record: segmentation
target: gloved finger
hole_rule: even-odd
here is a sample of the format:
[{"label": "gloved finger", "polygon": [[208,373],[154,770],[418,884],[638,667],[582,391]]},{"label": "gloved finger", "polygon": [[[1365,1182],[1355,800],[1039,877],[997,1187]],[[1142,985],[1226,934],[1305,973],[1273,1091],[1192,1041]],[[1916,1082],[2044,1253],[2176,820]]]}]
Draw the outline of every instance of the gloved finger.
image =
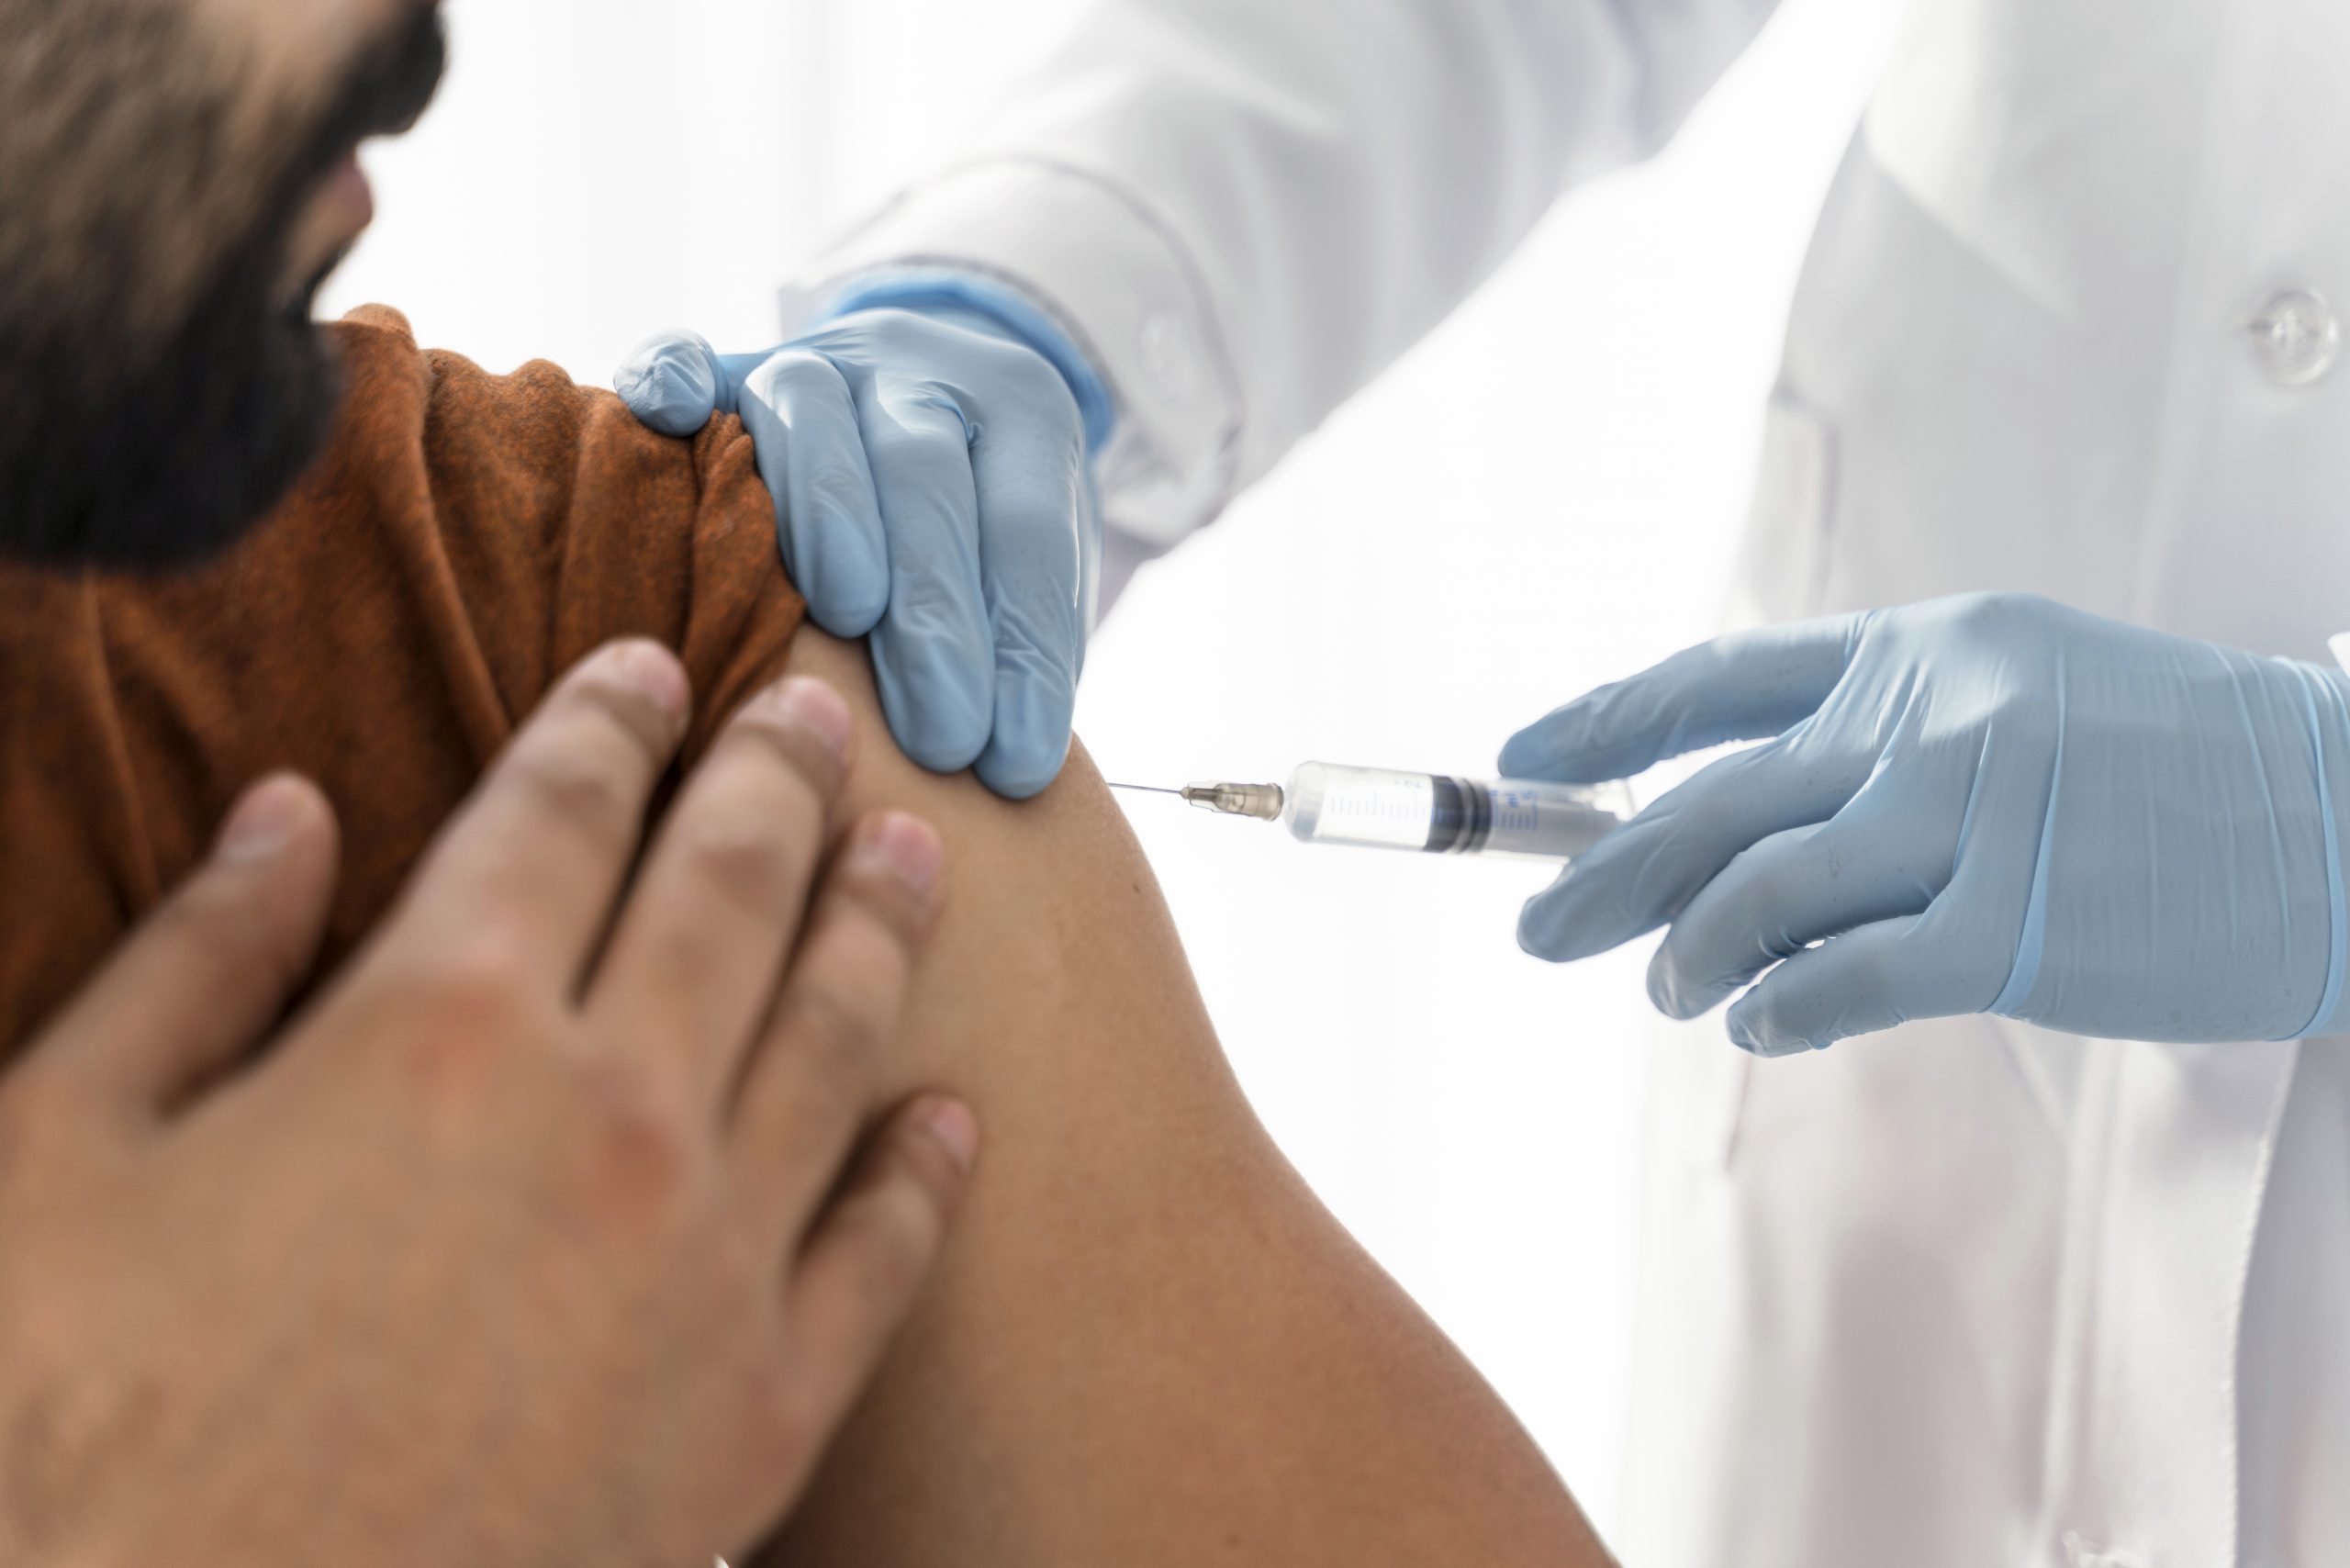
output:
[{"label": "gloved finger", "polygon": [[774,494],[782,560],[819,625],[838,637],[856,638],[870,633],[887,610],[890,595],[889,547],[853,394],[838,369],[822,355],[787,350],[765,359],[745,379],[739,412],[755,445],[760,471]]},{"label": "gloved finger", "polygon": [[1065,430],[1016,423],[984,431],[973,449],[979,521],[979,557],[994,653],[993,727],[976,768],[981,780],[1001,796],[1024,800],[1043,790],[1058,775],[1069,749],[1077,686],[1087,629],[1084,615],[1085,531],[1093,526],[1082,434],[1072,406]]},{"label": "gloved finger", "polygon": [[1730,635],[1684,651],[1636,677],[1595,689],[1516,734],[1504,746],[1499,765],[1505,777],[1595,783],[1636,775],[1663,759],[1732,741],[1765,738],[1783,733],[1816,711],[1842,678],[1866,615],[1836,617]]},{"label": "gloved finger", "polygon": [[632,412],[645,425],[665,435],[686,438],[699,432],[715,414],[734,412],[741,383],[769,353],[722,356],[698,333],[681,330],[656,334],[633,349],[615,373],[614,387]]},{"label": "gloved finger", "polygon": [[1950,941],[1935,908],[1922,913],[1864,925],[1788,958],[1731,1007],[1727,1019],[1729,1036],[1740,1047],[1766,1058],[1825,1048],[1838,1040],[1890,1028],[1912,1019],[1950,1016],[1984,1011],[1998,986],[1998,975],[1986,972],[1972,944]]},{"label": "gloved finger", "polygon": [[1757,1054],[1783,1055],[1915,1019],[1989,1011],[2029,1017],[2027,1001],[2039,970],[2038,875],[2056,780],[2044,760],[2055,750],[2051,736],[2013,725],[1993,728],[1971,771],[1952,780],[1964,800],[1944,803],[1937,814],[1956,816],[1950,881],[1924,913],[1856,929],[1788,958],[1731,1007],[1728,1019],[1731,1039]]},{"label": "gloved finger", "polygon": [[1951,863],[1949,840],[1919,835],[1913,824],[1891,813],[1849,809],[1828,821],[1766,836],[1739,856],[1696,894],[1673,922],[1650,966],[1647,987],[1653,1005],[1671,1018],[1694,1018],[1726,1000],[1765,969],[1820,941],[1860,926],[1923,912],[1947,883]]},{"label": "gloved finger", "polygon": [[978,551],[978,503],[967,426],[958,409],[934,386],[876,375],[856,386],[857,410],[888,539],[890,576],[889,609],[870,639],[877,682],[886,717],[903,751],[919,765],[942,774],[961,771],[975,763],[988,742],[993,713],[993,656]]},{"label": "gloved finger", "polygon": [[1527,952],[1554,962],[1567,962],[1602,953],[1673,920],[1732,859],[1768,835],[1825,821],[1844,806],[1867,780],[1872,757],[1817,757],[1783,740],[1724,757],[1655,801],[1637,817],[1569,866],[1552,887],[1528,902],[1521,917],[1518,939]]}]

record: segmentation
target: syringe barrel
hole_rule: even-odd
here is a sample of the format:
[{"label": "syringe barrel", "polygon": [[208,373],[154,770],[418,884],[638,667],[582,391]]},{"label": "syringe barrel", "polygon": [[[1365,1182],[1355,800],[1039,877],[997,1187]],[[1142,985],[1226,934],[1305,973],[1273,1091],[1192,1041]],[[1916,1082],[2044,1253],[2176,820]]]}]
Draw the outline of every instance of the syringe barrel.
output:
[{"label": "syringe barrel", "polygon": [[1487,780],[1307,762],[1290,779],[1283,819],[1301,842],[1405,849],[1444,854],[1499,854],[1553,859],[1572,859],[1621,824],[1629,801],[1621,786],[1589,787],[1522,780]]}]

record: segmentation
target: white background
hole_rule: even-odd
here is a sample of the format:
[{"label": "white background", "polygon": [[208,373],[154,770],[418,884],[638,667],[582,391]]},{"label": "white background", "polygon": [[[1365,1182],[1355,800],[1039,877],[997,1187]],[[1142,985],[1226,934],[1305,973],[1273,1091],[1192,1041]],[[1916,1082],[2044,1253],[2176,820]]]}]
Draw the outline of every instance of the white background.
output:
[{"label": "white background", "polygon": [[[1787,301],[1808,227],[1889,38],[1893,0],[1793,0],[1663,158],[1572,196],[1503,276],[1198,542],[1144,574],[1094,644],[1079,729],[1113,778],[1279,778],[1303,758],[1482,771],[1508,731],[1573,694],[1708,634],[1722,600]],[[1324,1198],[1496,1383],[1606,1529],[1615,1518],[1634,1316],[1635,1216],[1650,1023],[1639,985],[1646,947],[1558,972],[1519,955],[1511,927],[1538,868],[1294,846],[1274,827],[1210,819],[1145,797],[1130,808],[1175,909],[1214,1016],[1259,1112]],[[953,151],[958,133],[1050,48],[1079,0],[452,0],[456,63],[439,106],[408,140],[371,151],[383,216],[330,294],[330,310],[375,298],[406,309],[424,340],[502,369],[541,356],[599,384],[630,344],[656,327],[693,325],[729,349],[772,341],[775,286],[825,234]]]}]

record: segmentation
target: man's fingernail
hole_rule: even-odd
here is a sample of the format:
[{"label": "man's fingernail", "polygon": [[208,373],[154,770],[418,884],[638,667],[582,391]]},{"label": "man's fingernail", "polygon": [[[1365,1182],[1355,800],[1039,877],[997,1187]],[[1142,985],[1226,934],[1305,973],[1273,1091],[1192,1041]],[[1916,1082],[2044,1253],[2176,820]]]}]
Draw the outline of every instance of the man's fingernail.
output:
[{"label": "man's fingernail", "polygon": [[306,788],[288,775],[270,778],[248,791],[237,804],[220,832],[215,854],[221,860],[246,862],[267,858],[284,848],[309,809]]},{"label": "man's fingernail", "polygon": [[642,696],[672,719],[682,719],[689,710],[691,700],[690,683],[677,657],[662,644],[646,639],[633,639],[614,644],[600,658],[613,680]]},{"label": "man's fingernail", "polygon": [[960,1170],[967,1174],[975,1167],[980,1134],[976,1117],[968,1108],[958,1102],[943,1101],[927,1110],[918,1124],[922,1131],[943,1148]]},{"label": "man's fingernail", "polygon": [[867,831],[865,850],[892,876],[925,902],[934,894],[943,869],[944,849],[935,830],[921,819],[901,812],[890,812],[878,819]]},{"label": "man's fingernail", "polygon": [[837,758],[845,760],[854,734],[853,717],[845,700],[828,685],[813,678],[794,676],[770,689],[768,700],[773,711],[786,722],[816,737]]}]

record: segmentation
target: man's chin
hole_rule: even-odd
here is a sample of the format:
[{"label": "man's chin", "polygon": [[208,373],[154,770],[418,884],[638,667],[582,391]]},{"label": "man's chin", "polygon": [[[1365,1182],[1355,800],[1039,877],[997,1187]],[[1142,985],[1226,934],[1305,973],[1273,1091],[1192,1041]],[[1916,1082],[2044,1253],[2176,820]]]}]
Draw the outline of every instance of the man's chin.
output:
[{"label": "man's chin", "polygon": [[320,342],[320,352],[324,353],[323,326],[318,319],[319,301],[330,282],[347,258],[348,250],[336,254],[314,274],[296,287],[287,298],[280,315],[280,321],[285,327],[305,332]]},{"label": "man's chin", "polygon": [[[285,295],[289,311],[297,310],[307,320],[314,299],[356,246],[372,220],[372,200],[354,158],[347,158],[302,213],[288,248],[294,259],[286,271]],[[345,184],[344,170],[349,180],[356,180],[358,195],[339,189]]]}]

